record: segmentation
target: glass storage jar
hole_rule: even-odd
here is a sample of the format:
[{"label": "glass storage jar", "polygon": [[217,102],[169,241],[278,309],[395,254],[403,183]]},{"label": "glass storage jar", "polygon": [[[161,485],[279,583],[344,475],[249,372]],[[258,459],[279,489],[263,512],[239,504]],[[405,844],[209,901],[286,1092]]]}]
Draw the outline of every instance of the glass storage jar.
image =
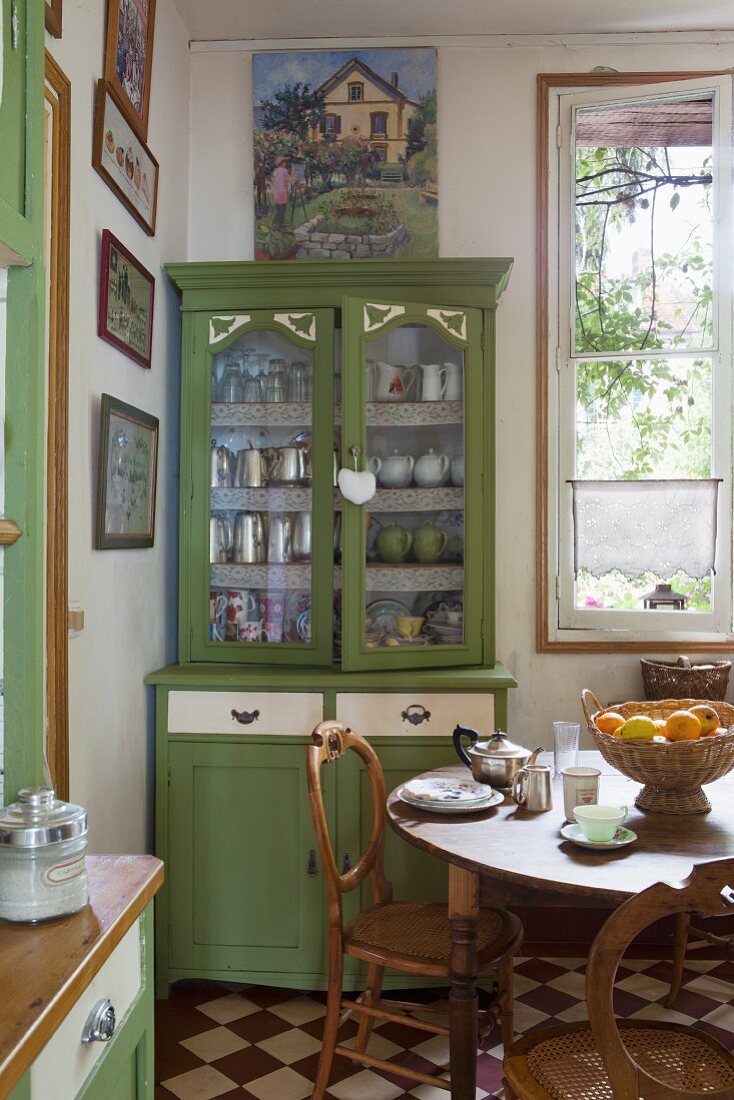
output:
[{"label": "glass storage jar", "polygon": [[12,921],[34,922],[56,918],[80,911],[88,903],[88,886],[85,858],[87,843],[87,816],[84,808],[55,799],[53,788],[42,787],[18,791],[18,801],[0,810],[0,918]]}]

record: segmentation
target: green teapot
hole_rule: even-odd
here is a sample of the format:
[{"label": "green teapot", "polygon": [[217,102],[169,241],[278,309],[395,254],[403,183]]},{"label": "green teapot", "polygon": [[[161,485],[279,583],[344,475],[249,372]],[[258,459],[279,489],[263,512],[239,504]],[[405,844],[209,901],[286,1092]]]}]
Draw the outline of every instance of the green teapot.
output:
[{"label": "green teapot", "polygon": [[405,561],[413,543],[413,537],[409,531],[395,522],[383,528],[378,534],[376,542],[377,552],[382,562],[398,564]]},{"label": "green teapot", "polygon": [[416,559],[422,563],[429,564],[439,562],[446,549],[449,540],[446,532],[435,526],[432,522],[428,521],[413,534],[413,548]]}]

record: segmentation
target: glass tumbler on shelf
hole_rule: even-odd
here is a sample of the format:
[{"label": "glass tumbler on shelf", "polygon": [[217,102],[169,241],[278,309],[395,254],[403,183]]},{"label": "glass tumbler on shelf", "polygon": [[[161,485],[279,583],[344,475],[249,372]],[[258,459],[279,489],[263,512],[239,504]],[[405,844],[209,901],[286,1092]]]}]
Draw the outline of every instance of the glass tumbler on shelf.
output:
[{"label": "glass tumbler on shelf", "polygon": [[283,402],[288,399],[287,384],[287,365],[284,359],[278,358],[271,358],[268,365],[267,384],[265,394],[265,400],[268,402]]},{"label": "glass tumbler on shelf", "polygon": [[307,402],[311,396],[311,391],[309,368],[305,362],[301,361],[295,361],[291,363],[290,374],[290,400],[294,402]]},{"label": "glass tumbler on shelf", "polygon": [[229,403],[240,403],[243,397],[242,380],[240,369],[239,357],[231,353],[226,362],[218,394],[220,400]]},{"label": "glass tumbler on shelf", "polygon": [[580,723],[556,721],[553,726],[554,773],[556,777],[561,776],[564,769],[577,766],[578,762],[580,731]]}]

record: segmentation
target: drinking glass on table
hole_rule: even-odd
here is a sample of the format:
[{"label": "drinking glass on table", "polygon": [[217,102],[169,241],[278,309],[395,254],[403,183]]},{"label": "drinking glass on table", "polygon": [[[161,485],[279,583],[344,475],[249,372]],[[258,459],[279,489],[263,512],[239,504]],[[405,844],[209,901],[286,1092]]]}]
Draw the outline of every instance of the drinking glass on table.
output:
[{"label": "drinking glass on table", "polygon": [[578,762],[580,727],[579,723],[556,721],[553,726],[554,775],[560,777],[564,769],[576,766]]}]

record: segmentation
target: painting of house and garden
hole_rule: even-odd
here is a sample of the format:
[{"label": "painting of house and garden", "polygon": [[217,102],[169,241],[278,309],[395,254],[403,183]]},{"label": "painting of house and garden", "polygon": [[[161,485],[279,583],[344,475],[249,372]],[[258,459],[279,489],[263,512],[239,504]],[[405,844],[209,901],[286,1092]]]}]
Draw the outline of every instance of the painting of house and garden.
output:
[{"label": "painting of house and garden", "polygon": [[430,48],[257,53],[253,56],[255,257],[264,260],[290,259],[427,258],[437,256],[437,204],[436,52]]}]

